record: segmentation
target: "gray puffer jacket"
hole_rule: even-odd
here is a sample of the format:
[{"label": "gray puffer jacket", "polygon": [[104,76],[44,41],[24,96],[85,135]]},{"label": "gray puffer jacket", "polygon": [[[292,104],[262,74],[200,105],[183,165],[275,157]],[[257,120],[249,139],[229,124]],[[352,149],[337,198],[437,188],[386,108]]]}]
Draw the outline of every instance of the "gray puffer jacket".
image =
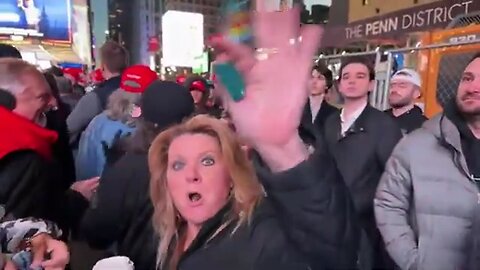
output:
[{"label": "gray puffer jacket", "polygon": [[406,270],[422,269],[443,270],[453,270],[480,269],[478,262],[479,250],[478,246],[480,234],[479,226],[480,212],[480,193],[469,172],[462,150],[460,135],[458,129],[446,116],[442,114],[426,122],[423,127],[403,139],[397,146],[389,160],[377,190],[376,197],[374,202],[377,225],[383,237],[390,255],[401,269]]}]

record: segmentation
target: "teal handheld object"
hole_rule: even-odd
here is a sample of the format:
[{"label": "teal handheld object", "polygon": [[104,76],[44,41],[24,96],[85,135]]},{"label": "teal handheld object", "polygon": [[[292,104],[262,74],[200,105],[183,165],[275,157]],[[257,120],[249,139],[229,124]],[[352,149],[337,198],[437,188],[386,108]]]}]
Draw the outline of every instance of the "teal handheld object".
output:
[{"label": "teal handheld object", "polygon": [[241,75],[238,71],[233,64],[226,62],[228,63],[218,63],[214,64],[214,73],[217,75],[220,82],[226,89],[229,94],[234,101],[237,102],[241,100],[245,97],[245,83]]},{"label": "teal handheld object", "polygon": [[249,45],[253,45],[253,31],[251,25],[251,19],[250,15],[251,5],[251,0],[225,0],[222,9],[222,15],[223,19],[220,25],[222,25],[222,32],[226,35],[224,36],[233,42],[240,43]]}]

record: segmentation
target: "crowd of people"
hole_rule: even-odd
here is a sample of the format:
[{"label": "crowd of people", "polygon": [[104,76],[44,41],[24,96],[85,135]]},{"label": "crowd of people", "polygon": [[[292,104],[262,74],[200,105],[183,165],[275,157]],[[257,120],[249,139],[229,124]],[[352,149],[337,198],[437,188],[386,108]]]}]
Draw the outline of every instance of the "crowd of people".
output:
[{"label": "crowd of people", "polygon": [[[73,241],[82,241],[103,254],[104,261],[93,269],[187,270],[194,269],[283,269],[288,270],[353,269],[365,270],[428,269],[480,269],[480,113],[480,53],[467,64],[459,83],[457,94],[438,116],[428,120],[416,102],[421,94],[422,80],[414,69],[400,69],[392,76],[389,92],[390,111],[382,112],[369,105],[369,95],[375,83],[374,67],[367,59],[354,57],[342,62],[338,82],[325,64],[310,62],[323,36],[318,26],[298,26],[298,10],[292,9],[273,13],[258,10],[255,15],[256,47],[276,50],[255,50],[220,37],[209,40],[217,55],[216,61],[232,63],[245,82],[244,97],[234,101],[223,84],[215,80],[213,86],[200,76],[179,76],[175,82],[161,80],[148,66],[128,64],[128,51],[110,40],[100,49],[101,73],[90,91],[82,91],[68,73],[56,68],[43,72],[21,59],[21,54],[12,46],[0,45],[0,240],[1,246],[0,269],[73,269],[67,245]],[[334,84],[345,101],[341,108],[328,103],[327,97]]]}]

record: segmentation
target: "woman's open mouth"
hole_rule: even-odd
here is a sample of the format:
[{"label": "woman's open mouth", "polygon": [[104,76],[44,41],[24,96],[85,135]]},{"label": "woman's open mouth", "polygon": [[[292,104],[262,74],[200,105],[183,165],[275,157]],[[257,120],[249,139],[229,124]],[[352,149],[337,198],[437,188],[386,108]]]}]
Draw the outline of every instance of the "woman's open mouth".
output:
[{"label": "woman's open mouth", "polygon": [[189,192],[188,194],[188,198],[190,201],[191,202],[195,204],[200,202],[202,198],[202,195],[200,193],[196,192]]}]

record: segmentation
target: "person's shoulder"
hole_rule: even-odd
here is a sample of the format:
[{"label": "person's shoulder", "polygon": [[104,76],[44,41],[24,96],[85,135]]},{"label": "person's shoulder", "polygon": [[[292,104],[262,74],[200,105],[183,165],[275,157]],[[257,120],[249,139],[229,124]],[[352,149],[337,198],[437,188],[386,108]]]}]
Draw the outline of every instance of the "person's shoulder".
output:
[{"label": "person's shoulder", "polygon": [[392,128],[400,130],[400,128],[396,121],[390,116],[386,113],[375,108],[370,106],[367,107],[369,116],[370,120],[371,119],[370,123],[383,129],[392,129]]},{"label": "person's shoulder", "polygon": [[134,151],[127,151],[119,158],[117,160],[112,167],[112,169],[115,173],[119,173],[124,175],[131,174],[142,174],[149,173],[148,164],[148,156],[147,154],[132,152]]},{"label": "person's shoulder", "polygon": [[279,218],[276,214],[276,210],[273,205],[268,199],[269,198],[265,198],[260,201],[252,215],[252,221],[248,224],[252,237],[258,239],[262,239],[266,240],[275,235],[281,232],[280,227],[281,229]]},{"label": "person's shoulder", "polygon": [[336,110],[331,111],[331,112],[326,119],[325,123],[331,124],[336,122],[340,120],[341,109],[339,109],[330,105],[331,106]]},{"label": "person's shoulder", "polygon": [[[430,142],[437,141],[437,139],[433,131],[427,126],[423,125],[423,126],[414,130],[407,135],[404,139],[405,143],[414,147],[420,145],[426,146],[425,145],[425,143]],[[428,120],[424,123],[430,122],[428,121],[437,122],[434,120]]]},{"label": "person's shoulder", "polygon": [[94,117],[89,124],[89,126],[95,126],[106,121],[110,121],[110,120],[107,115],[105,111],[102,112]]},{"label": "person's shoulder", "polygon": [[92,106],[90,105],[93,104],[100,102],[98,101],[99,99],[98,94],[94,91],[90,91],[92,92],[87,93],[79,98],[79,99],[75,107],[75,109],[79,110],[76,108],[86,105]]},{"label": "person's shoulder", "polygon": [[325,102],[321,105],[326,107],[328,112],[331,113],[339,112],[340,110],[340,109],[332,105],[328,102]]},{"label": "person's shoulder", "polygon": [[382,121],[394,122],[394,120],[384,111],[382,111],[372,106],[367,106],[368,114],[369,112],[370,117],[381,120]]},{"label": "person's shoulder", "polygon": [[7,166],[17,167],[21,165],[22,164],[29,165],[27,164],[34,165],[38,165],[42,166],[47,164],[50,163],[50,162],[39,154],[32,150],[18,150],[20,151],[15,151],[10,153],[6,155],[0,159],[0,164]]},{"label": "person's shoulder", "polygon": [[51,170],[53,163],[32,150],[24,150],[13,152],[0,159],[0,179],[2,179],[2,185],[8,186],[12,185],[16,185],[22,182],[26,181],[30,183],[36,182],[42,182],[42,180],[38,179],[39,175],[46,175],[53,170]]},{"label": "person's shoulder", "polygon": [[143,163],[148,161],[148,155],[145,153],[141,153],[134,151],[129,151],[125,153],[125,154],[121,159],[122,162],[127,163]]}]

